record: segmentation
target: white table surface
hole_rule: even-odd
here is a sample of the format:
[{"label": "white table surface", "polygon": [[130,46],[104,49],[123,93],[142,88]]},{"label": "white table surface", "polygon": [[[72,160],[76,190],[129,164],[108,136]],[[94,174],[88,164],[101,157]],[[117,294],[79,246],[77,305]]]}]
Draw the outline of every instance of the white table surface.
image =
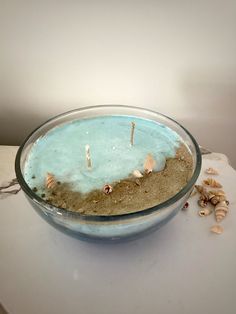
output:
[{"label": "white table surface", "polygon": [[[200,218],[197,214],[196,196],[191,198],[189,209],[181,212],[165,226],[153,234],[136,241],[120,244],[94,244],[83,242],[65,235],[48,224],[34,211],[25,198],[23,192],[0,199],[0,301],[9,314],[72,314],[76,313],[87,314],[133,314],[152,314],[156,313],[195,314],[236,314],[236,224],[235,191],[236,171],[229,166],[224,155],[218,154],[210,154],[203,157],[203,169],[211,166],[221,171],[218,179],[223,185],[230,201],[230,213],[222,224],[225,230],[221,236],[210,233],[209,228],[215,223],[214,216]],[[14,158],[17,147],[0,146],[0,183],[14,178]],[[200,182],[205,175],[201,174]]]}]

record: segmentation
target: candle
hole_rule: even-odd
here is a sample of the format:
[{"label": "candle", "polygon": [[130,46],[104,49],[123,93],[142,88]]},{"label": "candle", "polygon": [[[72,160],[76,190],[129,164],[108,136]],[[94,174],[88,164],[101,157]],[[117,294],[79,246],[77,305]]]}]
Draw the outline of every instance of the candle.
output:
[{"label": "candle", "polygon": [[[153,206],[170,198],[186,185],[192,173],[192,159],[191,154],[181,138],[176,132],[164,125],[144,118],[129,116],[115,116],[109,115],[77,120],[58,126],[50,130],[36,141],[29,152],[23,173],[26,182],[37,194],[56,206],[90,215],[108,215],[119,214],[137,211]],[[48,174],[53,175],[56,184],[50,189],[44,184]]]}]

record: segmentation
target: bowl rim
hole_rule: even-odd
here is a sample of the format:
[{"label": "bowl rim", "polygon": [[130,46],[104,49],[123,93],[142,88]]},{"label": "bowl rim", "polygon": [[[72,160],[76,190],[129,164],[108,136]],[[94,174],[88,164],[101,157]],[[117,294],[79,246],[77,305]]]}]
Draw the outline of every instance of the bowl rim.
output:
[{"label": "bowl rim", "polygon": [[[139,216],[145,216],[169,206],[172,205],[186,195],[192,187],[196,181],[200,173],[201,169],[202,162],[202,158],[199,146],[195,139],[188,130],[179,123],[173,119],[165,115],[153,110],[135,106],[121,105],[114,105],[110,104],[108,105],[99,105],[82,107],[77,109],[70,110],[55,116],[54,116],[41,124],[36,128],[25,138],[23,142],[20,146],[17,152],[15,160],[15,171],[17,179],[22,189],[31,200],[35,202],[44,207],[44,209],[48,211],[48,213],[68,217],[80,218],[81,220],[92,221],[99,221],[108,222],[141,217]],[[24,179],[21,169],[20,165],[21,157],[25,145],[34,133],[41,128],[52,121],[64,116],[74,113],[87,110],[99,108],[106,108],[104,107],[115,108],[122,108],[138,110],[160,116],[175,123],[177,125],[189,136],[195,148],[196,152],[196,164],[192,176],[185,186],[176,194],[167,200],[161,203],[145,209],[135,212],[119,214],[120,215],[87,215],[77,212],[70,211],[66,209],[60,208],[50,204],[36,194],[28,185]]]}]

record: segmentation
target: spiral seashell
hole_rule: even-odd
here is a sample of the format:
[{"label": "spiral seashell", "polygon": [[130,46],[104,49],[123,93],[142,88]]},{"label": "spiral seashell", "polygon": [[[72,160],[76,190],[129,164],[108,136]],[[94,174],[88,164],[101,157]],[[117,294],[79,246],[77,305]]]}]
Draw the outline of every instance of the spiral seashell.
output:
[{"label": "spiral seashell", "polygon": [[224,231],[223,227],[222,227],[219,225],[215,225],[211,227],[210,230],[212,232],[216,234],[220,234],[223,233],[223,229]]},{"label": "spiral seashell", "polygon": [[211,193],[215,195],[216,196],[225,196],[225,192],[222,190],[217,190],[215,191],[209,191],[209,193]]},{"label": "spiral seashell", "polygon": [[205,172],[207,174],[214,175],[218,175],[219,174],[218,171],[210,167],[211,168],[206,169]]},{"label": "spiral seashell", "polygon": [[222,201],[218,203],[215,207],[215,217],[217,222],[219,222],[223,219],[224,219],[227,214],[229,209],[228,208],[226,201]]},{"label": "spiral seashell", "polygon": [[197,186],[197,189],[200,194],[200,199],[206,201],[208,201],[210,198],[210,196],[206,188],[201,186]]},{"label": "spiral seashell", "polygon": [[221,188],[222,186],[221,184],[214,179],[210,178],[208,178],[202,182],[204,183],[204,184],[211,187],[216,188]]},{"label": "spiral seashell", "polygon": [[220,202],[226,201],[226,197],[222,195],[223,196],[219,196],[215,195],[217,196],[212,197],[210,200],[213,205],[215,205],[219,203]]},{"label": "spiral seashell", "polygon": [[210,191],[208,193],[208,200],[211,201],[211,199],[215,197],[216,195]]},{"label": "spiral seashell", "polygon": [[207,189],[201,185],[195,185],[196,190],[201,194],[206,193],[207,193]]},{"label": "spiral seashell", "polygon": [[207,203],[208,201],[208,196],[206,195],[201,194],[199,198],[200,201],[203,201]]},{"label": "spiral seashell", "polygon": [[105,194],[110,194],[112,191],[113,190],[111,185],[106,184],[105,186],[104,184],[103,191]]},{"label": "spiral seashell", "polygon": [[49,173],[47,173],[46,180],[45,179],[45,184],[48,189],[53,189],[55,187],[56,183],[55,176],[53,174]]},{"label": "spiral seashell", "polygon": [[133,172],[133,176],[137,178],[139,178],[143,177],[143,174],[138,170],[134,170]]},{"label": "spiral seashell", "polygon": [[151,154],[148,154],[145,160],[144,164],[144,168],[145,172],[149,174],[150,173],[152,172],[156,164],[156,162]]},{"label": "spiral seashell", "polygon": [[198,201],[198,205],[203,208],[207,206],[207,201],[200,199]]},{"label": "spiral seashell", "polygon": [[208,193],[204,193],[206,194],[201,194],[199,198],[201,200],[208,202],[209,198]]},{"label": "spiral seashell", "polygon": [[202,192],[203,188],[201,185],[195,185],[195,189],[200,193]]},{"label": "spiral seashell", "polygon": [[218,196],[213,196],[210,200],[210,202],[214,205],[218,204],[220,201],[220,197]]}]

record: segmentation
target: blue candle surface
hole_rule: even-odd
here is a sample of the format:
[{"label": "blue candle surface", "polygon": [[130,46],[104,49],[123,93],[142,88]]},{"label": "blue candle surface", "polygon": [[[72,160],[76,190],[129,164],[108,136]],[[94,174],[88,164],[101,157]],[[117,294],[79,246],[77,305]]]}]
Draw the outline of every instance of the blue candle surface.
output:
[{"label": "blue candle surface", "polygon": [[[24,169],[24,176],[26,181],[31,188],[35,186],[44,186],[45,178],[48,173],[52,173],[59,181],[70,183],[73,190],[83,193],[87,193],[96,189],[100,189],[106,184],[110,184],[126,178],[135,170],[143,171],[143,165],[147,154],[152,154],[156,162],[155,171],[163,170],[166,158],[174,157],[177,149],[182,141],[178,134],[164,125],[151,120],[129,116],[101,116],[95,118],[73,121],[54,128],[36,141],[29,153]],[[88,169],[85,156],[85,146],[90,145],[92,168]],[[135,122],[134,141],[133,147],[130,143],[131,122]]]}]

